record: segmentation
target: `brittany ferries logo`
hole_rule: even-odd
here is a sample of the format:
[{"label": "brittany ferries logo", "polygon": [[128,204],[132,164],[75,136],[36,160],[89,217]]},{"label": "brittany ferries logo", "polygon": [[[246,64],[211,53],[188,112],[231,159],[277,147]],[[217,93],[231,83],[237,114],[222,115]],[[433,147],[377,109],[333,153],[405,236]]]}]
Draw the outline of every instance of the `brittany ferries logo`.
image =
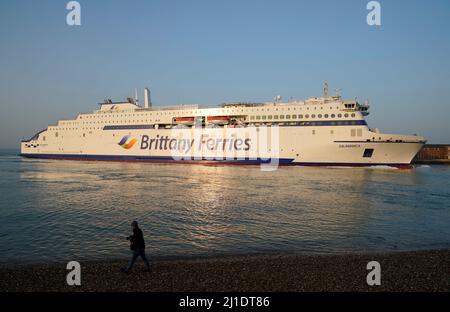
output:
[{"label": "brittany ferries logo", "polygon": [[138,140],[134,138],[133,137],[130,141],[130,135],[127,135],[123,137],[118,144],[118,145],[127,150],[132,148]]}]

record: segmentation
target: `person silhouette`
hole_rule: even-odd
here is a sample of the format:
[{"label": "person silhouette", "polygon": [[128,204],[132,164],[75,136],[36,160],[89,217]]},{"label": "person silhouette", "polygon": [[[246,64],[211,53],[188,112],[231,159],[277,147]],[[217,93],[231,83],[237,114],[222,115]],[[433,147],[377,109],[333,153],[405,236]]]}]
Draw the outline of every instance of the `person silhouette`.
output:
[{"label": "person silhouette", "polygon": [[130,248],[132,251],[132,256],[126,268],[122,268],[121,271],[126,273],[130,272],[136,260],[139,256],[143,259],[145,266],[145,271],[148,272],[150,271],[150,267],[149,262],[145,254],[145,243],[142,230],[139,227],[137,221],[133,221],[131,224],[133,234],[125,238],[130,241]]}]

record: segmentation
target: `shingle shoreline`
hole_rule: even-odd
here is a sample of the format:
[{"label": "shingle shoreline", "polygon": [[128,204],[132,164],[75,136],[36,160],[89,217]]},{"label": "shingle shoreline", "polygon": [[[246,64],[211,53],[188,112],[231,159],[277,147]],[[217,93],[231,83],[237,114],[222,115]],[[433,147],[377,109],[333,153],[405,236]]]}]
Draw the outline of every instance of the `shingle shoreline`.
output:
[{"label": "shingle shoreline", "polygon": [[[67,271],[65,264],[31,265],[18,266],[10,268],[0,268],[0,292],[27,291],[135,291],[139,292],[180,291],[251,291],[255,292],[278,291],[434,291],[450,291],[450,250],[430,250],[428,251],[357,254],[322,255],[300,254],[260,255],[171,260],[155,260],[152,264],[152,272],[143,272],[142,262],[139,258],[132,273],[126,274],[120,272],[120,268],[126,264],[126,260],[81,262],[81,286],[67,286],[66,279]],[[366,280],[369,271],[366,267],[368,262],[375,260],[381,264],[381,286],[368,286]]]}]

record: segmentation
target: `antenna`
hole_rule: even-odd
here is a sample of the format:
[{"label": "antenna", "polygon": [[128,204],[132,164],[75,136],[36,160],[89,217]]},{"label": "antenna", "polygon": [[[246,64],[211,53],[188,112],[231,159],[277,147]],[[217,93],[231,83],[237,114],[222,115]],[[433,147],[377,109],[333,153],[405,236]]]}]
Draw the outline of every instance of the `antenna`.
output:
[{"label": "antenna", "polygon": [[325,81],[323,90],[324,94],[324,97],[328,97],[329,91],[329,87],[327,82]]},{"label": "antenna", "polygon": [[335,88],[336,96],[337,97],[341,97],[341,94],[340,94],[342,90],[341,88],[337,88],[336,90]]},{"label": "antenna", "polygon": [[136,87],[135,90],[135,102],[137,105],[139,101],[138,96],[138,92]]}]

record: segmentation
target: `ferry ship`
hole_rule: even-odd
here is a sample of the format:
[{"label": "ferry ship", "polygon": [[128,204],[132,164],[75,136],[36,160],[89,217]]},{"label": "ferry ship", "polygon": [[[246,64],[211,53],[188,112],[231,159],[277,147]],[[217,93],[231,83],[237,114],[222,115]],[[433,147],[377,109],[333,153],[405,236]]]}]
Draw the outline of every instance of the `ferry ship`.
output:
[{"label": "ferry ship", "polygon": [[145,88],[143,108],[136,96],[117,103],[109,99],[99,104],[99,108],[91,113],[80,113],[75,119],[61,120],[21,142],[21,156],[29,158],[104,161],[129,161],[159,163],[179,163],[225,165],[254,165],[273,164],[287,166],[349,166],[353,167],[380,166],[390,166],[400,168],[411,168],[411,161],[426,142],[425,138],[415,135],[386,134],[369,127],[365,119],[369,112],[368,102],[360,103],[356,100],[343,100],[339,94],[332,96],[328,95],[328,85],[324,85],[324,96],[310,98],[303,101],[291,100],[284,103],[279,95],[271,101],[259,103],[226,103],[214,108],[202,108],[197,105],[161,106],[152,106],[149,89]]}]

